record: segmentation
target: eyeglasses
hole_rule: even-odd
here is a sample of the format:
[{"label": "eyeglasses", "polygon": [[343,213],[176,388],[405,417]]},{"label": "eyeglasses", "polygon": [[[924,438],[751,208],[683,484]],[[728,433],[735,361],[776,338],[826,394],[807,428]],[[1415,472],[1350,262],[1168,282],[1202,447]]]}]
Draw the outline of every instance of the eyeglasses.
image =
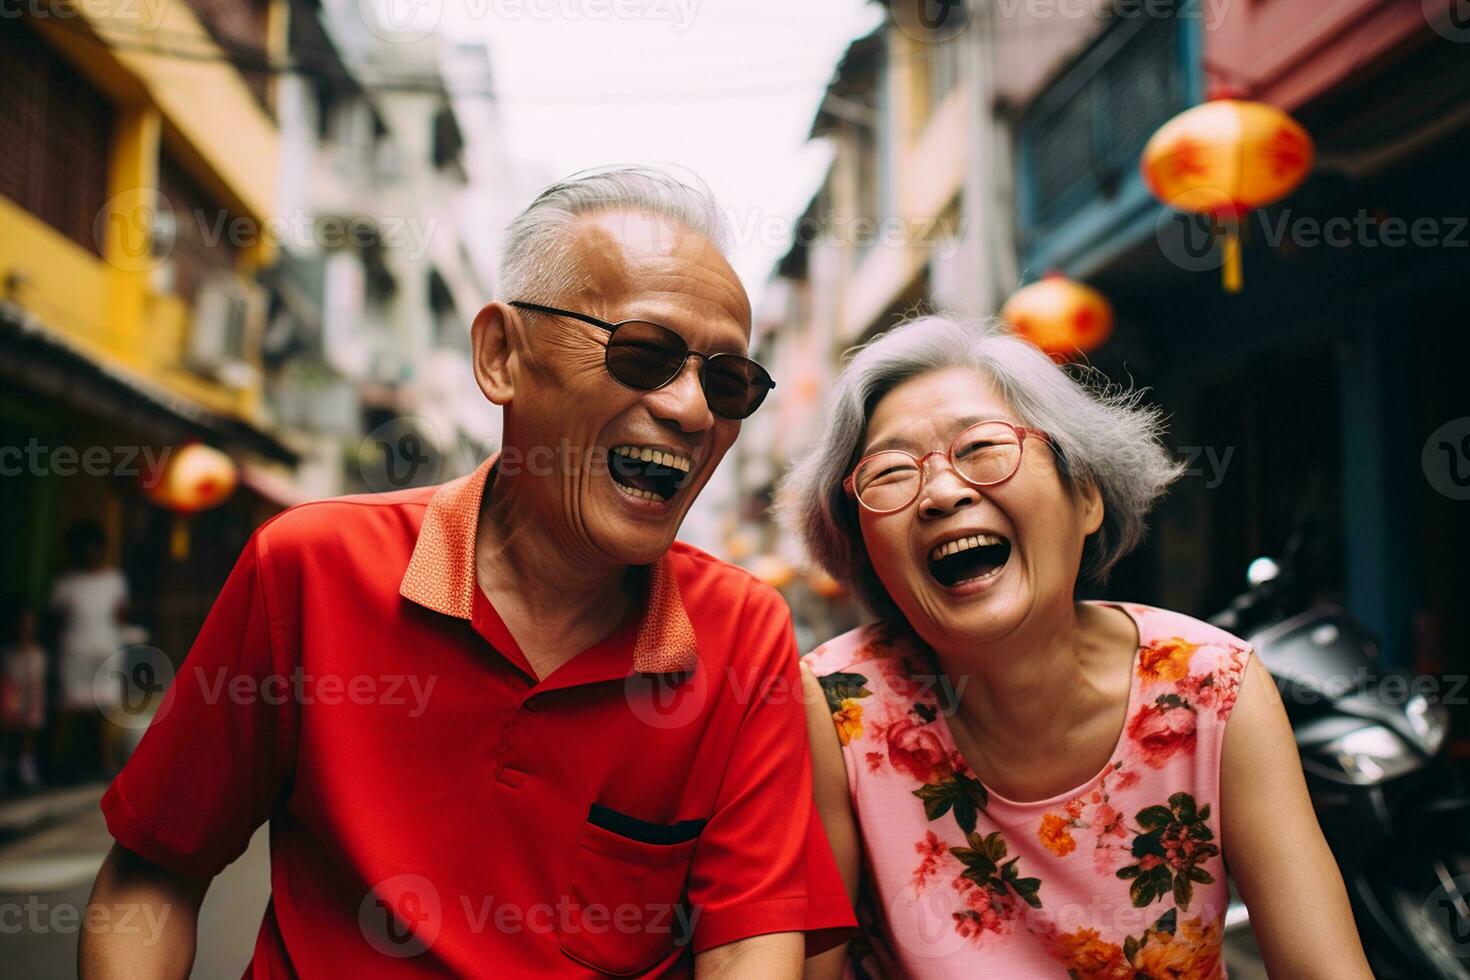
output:
[{"label": "eyeglasses", "polygon": [[527,302],[513,301],[508,305],[524,310],[574,319],[609,331],[605,360],[607,370],[616,381],[634,390],[651,391],[664,387],[677,377],[690,355],[701,358],[699,378],[708,406],[715,415],[732,420],[746,419],[757,410],[775,383],[767,371],[755,361],[741,355],[726,353],[707,354],[691,351],[683,338],[669,327],[637,319],[611,323],[585,314]]},{"label": "eyeglasses", "polygon": [[970,425],[957,436],[947,451],[934,450],[920,458],[898,449],[885,450],[863,457],[843,483],[846,492],[868,510],[880,514],[893,513],[906,507],[919,497],[925,479],[927,461],[934,456],[944,456],[959,476],[974,487],[995,486],[1011,478],[1019,468],[1025,436],[1032,436],[1050,444],[1048,436],[1042,431],[999,420],[987,420]]}]

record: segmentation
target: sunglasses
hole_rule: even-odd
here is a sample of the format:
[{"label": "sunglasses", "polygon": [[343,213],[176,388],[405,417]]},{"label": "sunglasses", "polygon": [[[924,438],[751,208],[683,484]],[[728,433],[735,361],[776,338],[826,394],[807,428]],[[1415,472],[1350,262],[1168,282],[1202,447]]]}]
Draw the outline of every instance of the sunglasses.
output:
[{"label": "sunglasses", "polygon": [[728,353],[706,354],[690,350],[684,339],[670,328],[647,321],[635,319],[612,323],[585,314],[527,302],[513,301],[508,304],[518,309],[569,318],[607,330],[605,365],[610,375],[622,385],[640,391],[652,391],[664,387],[677,377],[690,355],[702,359],[698,378],[709,408],[715,415],[732,420],[745,419],[756,411],[775,384],[769,373],[758,363],[744,356]]}]

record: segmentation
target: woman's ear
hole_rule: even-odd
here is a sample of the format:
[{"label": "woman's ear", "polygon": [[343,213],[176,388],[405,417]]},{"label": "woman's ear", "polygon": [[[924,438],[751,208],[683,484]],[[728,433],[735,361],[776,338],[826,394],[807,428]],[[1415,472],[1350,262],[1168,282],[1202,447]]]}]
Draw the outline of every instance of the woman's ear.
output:
[{"label": "woman's ear", "polygon": [[519,321],[513,309],[502,303],[492,302],[481,309],[473,321],[471,332],[474,374],[478,385],[489,401],[500,406],[508,405],[513,397]]},{"label": "woman's ear", "polygon": [[1103,520],[1105,509],[1097,484],[1089,481],[1080,485],[1077,492],[1077,499],[1085,535],[1090,536],[1099,529]]}]

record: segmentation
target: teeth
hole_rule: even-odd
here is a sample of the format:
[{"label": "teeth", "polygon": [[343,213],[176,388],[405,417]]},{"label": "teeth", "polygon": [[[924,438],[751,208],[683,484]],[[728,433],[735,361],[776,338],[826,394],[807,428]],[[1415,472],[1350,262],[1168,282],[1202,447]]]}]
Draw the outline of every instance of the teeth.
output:
[{"label": "teeth", "polygon": [[959,552],[985,546],[999,545],[1004,543],[1004,539],[998,536],[989,534],[978,534],[947,542],[934,548],[931,554],[931,559],[938,560]]},{"label": "teeth", "polygon": [[628,487],[614,481],[614,485],[624,492],[639,499],[643,499],[661,503],[664,502],[664,498],[654,492]]},{"label": "teeth", "polygon": [[613,448],[612,453],[644,462],[652,462],[664,467],[686,473],[692,469],[692,461],[687,457],[669,452],[643,447],[623,446]]}]

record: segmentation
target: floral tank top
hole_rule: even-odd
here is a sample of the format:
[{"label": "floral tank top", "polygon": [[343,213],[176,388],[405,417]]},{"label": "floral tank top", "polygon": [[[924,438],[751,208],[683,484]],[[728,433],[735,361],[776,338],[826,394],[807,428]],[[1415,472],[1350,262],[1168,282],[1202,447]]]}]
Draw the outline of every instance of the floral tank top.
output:
[{"label": "floral tank top", "polygon": [[1140,632],[1124,726],[1110,760],[1100,773],[1075,789],[1042,801],[1016,803],[986,790],[961,757],[946,720],[956,701],[928,651],[906,629],[876,623],[841,635],[804,658],[821,684],[842,744],[850,793],[862,841],[864,874],[858,912],[862,930],[850,948],[849,975],[895,977],[1062,977],[1128,980],[1225,977],[1221,936],[1229,897],[1219,842],[1219,766],[1224,732],[1250,652],[1246,643],[1201,621],[1165,610],[1125,603]]}]

